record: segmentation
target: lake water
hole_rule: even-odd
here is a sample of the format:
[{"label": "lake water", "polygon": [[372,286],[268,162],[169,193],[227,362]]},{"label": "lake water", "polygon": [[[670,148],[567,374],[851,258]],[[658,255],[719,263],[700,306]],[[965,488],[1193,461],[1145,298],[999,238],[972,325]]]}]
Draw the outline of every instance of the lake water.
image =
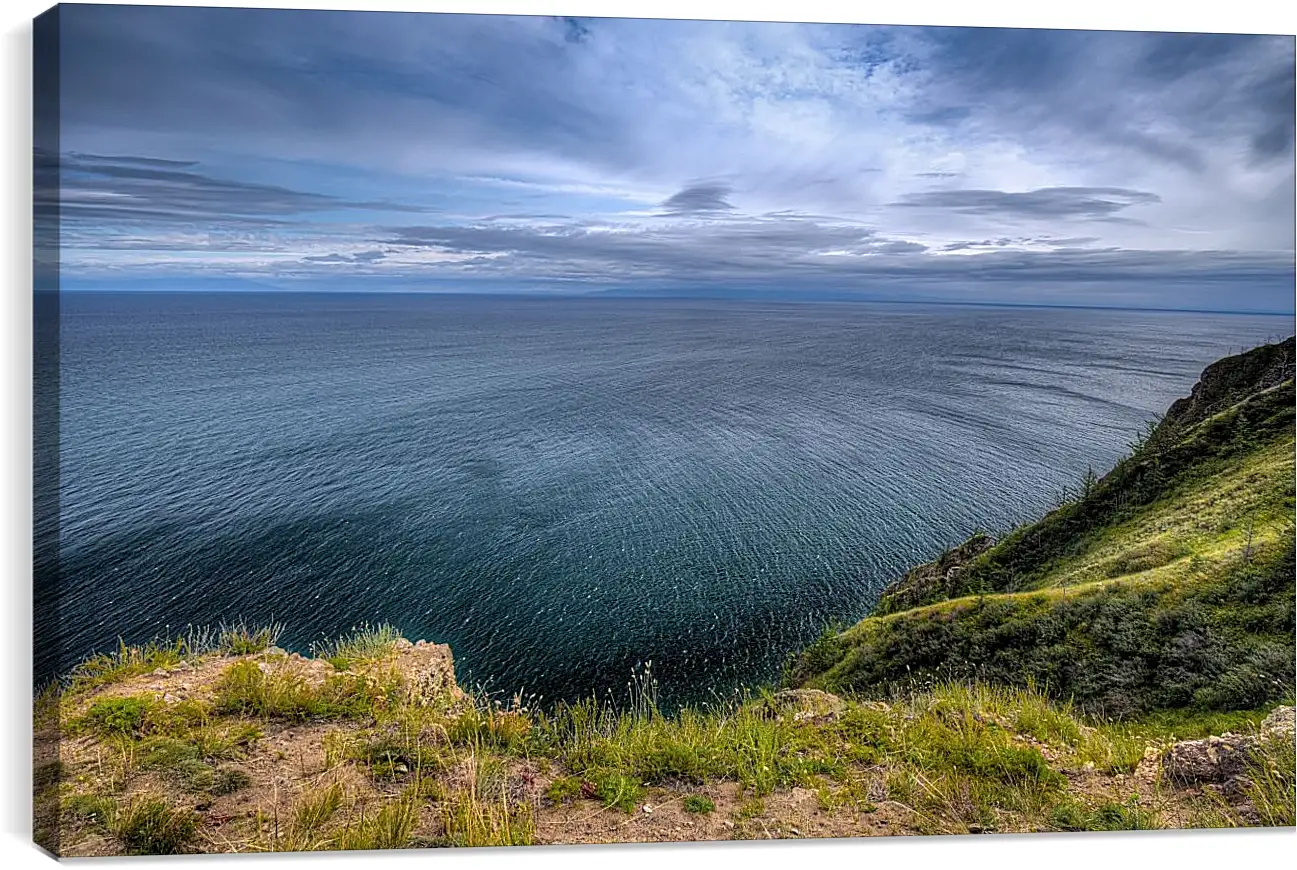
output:
[{"label": "lake water", "polygon": [[1012,308],[398,295],[78,294],[62,298],[58,609],[38,614],[37,630],[60,641],[36,662],[39,679],[113,643],[241,617],[287,623],[282,645],[301,650],[362,622],[391,621],[408,635],[452,644],[461,681],[555,698],[622,689],[632,669],[649,659],[667,699],[694,699],[776,676],[780,662],[832,620],[859,619],[887,580],[979,528],[1001,529],[1039,514],[1090,466],[1106,471],[1145,422],[1190,388],[1204,365],[1233,350],[1292,332],[1292,318]]}]

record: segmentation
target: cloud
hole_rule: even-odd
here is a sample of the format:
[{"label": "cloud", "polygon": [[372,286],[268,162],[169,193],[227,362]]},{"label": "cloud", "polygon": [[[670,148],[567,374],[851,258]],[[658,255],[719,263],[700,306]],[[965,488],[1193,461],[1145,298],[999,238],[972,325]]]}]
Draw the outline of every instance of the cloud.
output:
[{"label": "cloud", "polygon": [[281,224],[285,218],[335,210],[357,210],[422,213],[428,209],[399,203],[357,201],[275,185],[218,178],[188,169],[198,163],[137,156],[115,157],[66,154],[61,159],[37,149],[36,206],[39,215],[50,216],[56,211],[61,222],[71,230],[80,224],[93,228],[116,224],[191,222],[262,225]]},{"label": "cloud", "polygon": [[310,255],[302,258],[304,262],[313,263],[374,263],[386,258],[387,252],[380,250],[370,250],[348,255],[333,253],[325,255]]},{"label": "cloud", "polygon": [[1168,298],[1200,268],[1202,285],[1223,286],[1227,269],[1290,306],[1293,240],[1293,41],[1288,37],[236,9],[71,5],[62,13],[61,94],[63,160],[37,153],[37,220],[61,215],[64,273],[221,273],[306,281],[363,274],[373,282],[485,282],[511,289],[550,283],[585,292],[628,281],[708,287],[744,283],[852,291],[878,285],[921,296],[931,284],[985,287],[1004,295],[1014,280],[1108,297],[1102,282],[1139,281]]},{"label": "cloud", "polygon": [[1161,202],[1160,197],[1151,193],[1120,188],[1080,187],[1053,187],[1024,192],[1009,192],[994,190],[952,190],[919,192],[906,194],[892,206],[917,208],[950,209],[966,214],[998,215],[1036,219],[1111,219],[1116,213],[1132,206]]},{"label": "cloud", "polygon": [[660,204],[667,214],[677,214],[706,213],[724,211],[731,211],[735,208],[726,199],[732,190],[729,185],[721,183],[697,183],[685,187]]}]

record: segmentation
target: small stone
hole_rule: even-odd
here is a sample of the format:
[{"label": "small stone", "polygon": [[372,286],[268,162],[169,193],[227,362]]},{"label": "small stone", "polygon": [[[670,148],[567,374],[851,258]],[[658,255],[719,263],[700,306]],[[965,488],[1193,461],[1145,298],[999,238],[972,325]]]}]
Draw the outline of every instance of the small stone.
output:
[{"label": "small stone", "polygon": [[727,820],[722,823],[728,829],[732,829],[735,827],[734,822]]},{"label": "small stone", "polygon": [[653,808],[647,804],[642,807],[642,811],[646,814],[650,814],[653,812]]},{"label": "small stone", "polygon": [[400,636],[394,643],[394,647],[399,650],[413,648],[414,644],[408,639]]},{"label": "small stone", "polygon": [[163,677],[168,676],[170,672],[164,667],[160,667],[153,671],[151,675],[157,677]]},{"label": "small stone", "polygon": [[789,831],[795,836],[801,836],[801,831],[796,828],[790,828]]}]

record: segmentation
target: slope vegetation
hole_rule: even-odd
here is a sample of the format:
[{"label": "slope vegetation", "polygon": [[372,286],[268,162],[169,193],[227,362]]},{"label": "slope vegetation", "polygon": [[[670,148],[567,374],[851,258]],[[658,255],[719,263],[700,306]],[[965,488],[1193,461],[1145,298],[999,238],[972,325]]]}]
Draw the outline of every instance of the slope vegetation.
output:
[{"label": "slope vegetation", "polygon": [[1104,478],[1083,481],[1073,498],[1038,521],[1017,529],[996,544],[981,535],[908,574],[885,590],[873,615],[842,633],[827,633],[793,662],[788,679],[795,685],[868,695],[887,693],[931,679],[974,678],[1021,687],[1031,684],[1094,713],[1126,717],[1166,708],[1240,709],[1291,696],[1294,684],[1294,432],[1293,339],[1221,360],[1207,369],[1190,397],[1180,400]]}]

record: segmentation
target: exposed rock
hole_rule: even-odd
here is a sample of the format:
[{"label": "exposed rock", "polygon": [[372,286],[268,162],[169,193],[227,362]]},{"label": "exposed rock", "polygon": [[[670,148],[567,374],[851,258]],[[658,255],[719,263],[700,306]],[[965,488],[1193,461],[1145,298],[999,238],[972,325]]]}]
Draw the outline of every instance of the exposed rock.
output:
[{"label": "exposed rock", "polygon": [[455,678],[452,652],[448,645],[431,644],[421,640],[411,645],[403,647],[398,644],[398,654],[394,661],[394,665],[410,686],[413,695],[426,701],[431,701],[439,698],[457,702],[465,697]]},{"label": "exposed rock", "polygon": [[1212,736],[1198,740],[1182,741],[1171,746],[1162,758],[1163,775],[1173,782],[1180,784],[1208,783],[1223,784],[1243,774],[1252,750],[1257,742],[1255,738],[1227,733],[1221,736]]},{"label": "exposed rock", "polygon": [[995,544],[994,538],[979,532],[958,546],[941,555],[937,560],[914,567],[883,590],[875,610],[875,615],[884,615],[943,600],[960,594],[960,582],[968,564]]},{"label": "exposed rock", "polygon": [[1260,733],[1263,738],[1275,738],[1287,736],[1291,740],[1297,730],[1295,726],[1295,709],[1293,705],[1276,707],[1260,724]]},{"label": "exposed rock", "polygon": [[831,719],[845,710],[845,702],[836,695],[816,689],[801,688],[780,690],[764,703],[763,712],[773,718],[791,717],[795,721]]},{"label": "exposed rock", "polygon": [[1202,373],[1190,396],[1180,399],[1173,403],[1154,435],[1155,439],[1167,432],[1183,429],[1235,404],[1253,393],[1275,386],[1294,377],[1294,338],[1279,343],[1264,345],[1244,353],[1224,358],[1208,366]]}]

